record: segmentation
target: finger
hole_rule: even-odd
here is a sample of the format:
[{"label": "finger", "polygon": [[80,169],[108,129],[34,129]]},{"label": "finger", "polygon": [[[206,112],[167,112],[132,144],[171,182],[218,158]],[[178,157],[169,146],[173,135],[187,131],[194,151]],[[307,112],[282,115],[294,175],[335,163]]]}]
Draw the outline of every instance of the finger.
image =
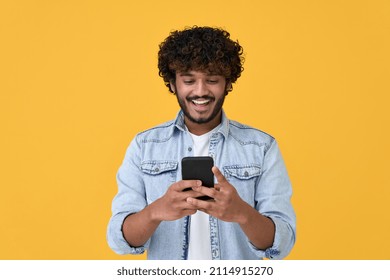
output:
[{"label": "finger", "polygon": [[206,187],[202,186],[196,186],[192,188],[192,189],[199,194],[197,197],[203,196],[205,195],[215,199],[218,195],[217,193],[218,191],[213,188]]},{"label": "finger", "polygon": [[191,197],[196,198],[204,196],[205,195],[200,192],[192,190],[194,189],[189,189],[188,191],[184,191],[182,192],[183,196],[183,200],[185,201],[188,197]]},{"label": "finger", "polygon": [[184,200],[176,205],[176,209],[179,211],[183,212],[184,211],[189,211],[198,210],[198,208],[194,205],[187,202],[188,198]]},{"label": "finger", "polygon": [[221,184],[227,181],[226,179],[221,172],[216,166],[213,166],[212,171],[216,178],[218,182],[218,184]]},{"label": "finger", "polygon": [[202,197],[206,195],[198,191],[190,190],[192,191],[187,192],[190,194],[186,196],[185,201],[188,197],[197,198]]},{"label": "finger", "polygon": [[195,198],[191,197],[190,197],[188,198],[187,199],[187,203],[191,205],[197,209],[202,209],[203,212],[207,212],[212,208],[214,201],[212,200],[207,200],[209,201],[203,200],[199,200]]},{"label": "finger", "polygon": [[190,189],[195,186],[201,186],[202,182],[199,180],[182,180],[177,182],[173,185],[172,186],[173,190],[178,191],[182,191],[186,189]]}]

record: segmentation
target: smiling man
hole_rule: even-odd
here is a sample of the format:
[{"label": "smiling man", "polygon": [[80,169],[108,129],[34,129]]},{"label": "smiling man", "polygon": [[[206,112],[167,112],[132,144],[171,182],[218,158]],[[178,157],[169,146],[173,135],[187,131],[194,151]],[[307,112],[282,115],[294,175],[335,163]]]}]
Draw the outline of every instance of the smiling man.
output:
[{"label": "smiling man", "polygon": [[[288,255],[295,242],[295,216],[290,200],[292,192],[290,181],[276,141],[273,137],[259,130],[228,119],[223,110],[223,104],[234,83],[240,76],[243,69],[242,47],[230,38],[229,32],[221,29],[206,27],[195,27],[172,32],[160,46],[158,58],[159,73],[171,92],[175,94],[181,109],[174,120],[155,127],[138,134],[128,148],[123,162],[117,174],[118,192],[113,201],[112,209],[113,213],[108,228],[107,236],[110,247],[119,254],[141,254],[147,250],[148,259],[260,259],[264,258],[281,259]],[[216,180],[214,188],[203,187],[200,180],[181,180],[181,158],[190,156],[211,156],[216,164],[212,169]],[[208,195],[210,200],[197,199]]]},{"label": "smiling man", "polygon": [[213,75],[198,71],[191,71],[187,73],[176,73],[176,80],[171,82],[170,86],[173,92],[175,92],[180,106],[185,116],[186,125],[190,132],[197,135],[203,134],[215,128],[221,122],[222,107],[226,93],[226,86],[227,86],[225,77],[215,74]]}]

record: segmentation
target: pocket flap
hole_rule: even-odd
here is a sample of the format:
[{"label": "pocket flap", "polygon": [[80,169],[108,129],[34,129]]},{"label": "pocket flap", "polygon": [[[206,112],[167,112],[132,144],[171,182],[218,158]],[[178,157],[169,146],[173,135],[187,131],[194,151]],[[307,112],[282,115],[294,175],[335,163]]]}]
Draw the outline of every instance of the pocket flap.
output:
[{"label": "pocket flap", "polygon": [[230,176],[237,177],[235,178],[242,179],[249,179],[260,175],[261,173],[261,167],[256,165],[235,165],[233,166],[226,166],[223,168],[224,172]]},{"label": "pocket flap", "polygon": [[150,161],[145,161],[141,163],[141,170],[145,173],[152,175],[156,175],[169,171],[176,170],[178,165],[178,161],[169,161],[165,160],[161,161],[157,160],[152,160]]}]

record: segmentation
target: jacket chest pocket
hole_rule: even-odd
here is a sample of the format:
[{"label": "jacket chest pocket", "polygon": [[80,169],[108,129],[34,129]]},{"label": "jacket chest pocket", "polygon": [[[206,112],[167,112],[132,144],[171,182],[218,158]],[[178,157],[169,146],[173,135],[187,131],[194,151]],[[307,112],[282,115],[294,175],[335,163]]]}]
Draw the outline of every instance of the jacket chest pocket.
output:
[{"label": "jacket chest pocket", "polygon": [[176,182],[178,163],[177,161],[169,160],[151,160],[149,161],[145,161],[141,163],[141,170],[143,174],[147,202],[150,203],[154,201],[164,195],[168,188],[175,182]]},{"label": "jacket chest pocket", "polygon": [[262,170],[260,165],[232,165],[230,166],[224,166],[223,169],[225,178],[235,187],[241,198],[251,205],[254,206],[255,201],[254,200],[255,190],[257,182]]}]

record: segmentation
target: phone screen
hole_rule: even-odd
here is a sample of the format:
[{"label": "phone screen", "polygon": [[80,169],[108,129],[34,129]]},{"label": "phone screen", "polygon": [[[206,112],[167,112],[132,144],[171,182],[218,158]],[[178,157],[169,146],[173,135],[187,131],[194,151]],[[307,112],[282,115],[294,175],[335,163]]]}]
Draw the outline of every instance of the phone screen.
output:
[{"label": "phone screen", "polygon": [[[182,160],[182,180],[198,180],[202,181],[202,185],[206,187],[214,187],[214,175],[211,170],[214,164],[213,158],[208,156],[203,156],[199,157],[184,157]],[[203,200],[212,198],[205,196],[204,197],[197,198]]]}]

